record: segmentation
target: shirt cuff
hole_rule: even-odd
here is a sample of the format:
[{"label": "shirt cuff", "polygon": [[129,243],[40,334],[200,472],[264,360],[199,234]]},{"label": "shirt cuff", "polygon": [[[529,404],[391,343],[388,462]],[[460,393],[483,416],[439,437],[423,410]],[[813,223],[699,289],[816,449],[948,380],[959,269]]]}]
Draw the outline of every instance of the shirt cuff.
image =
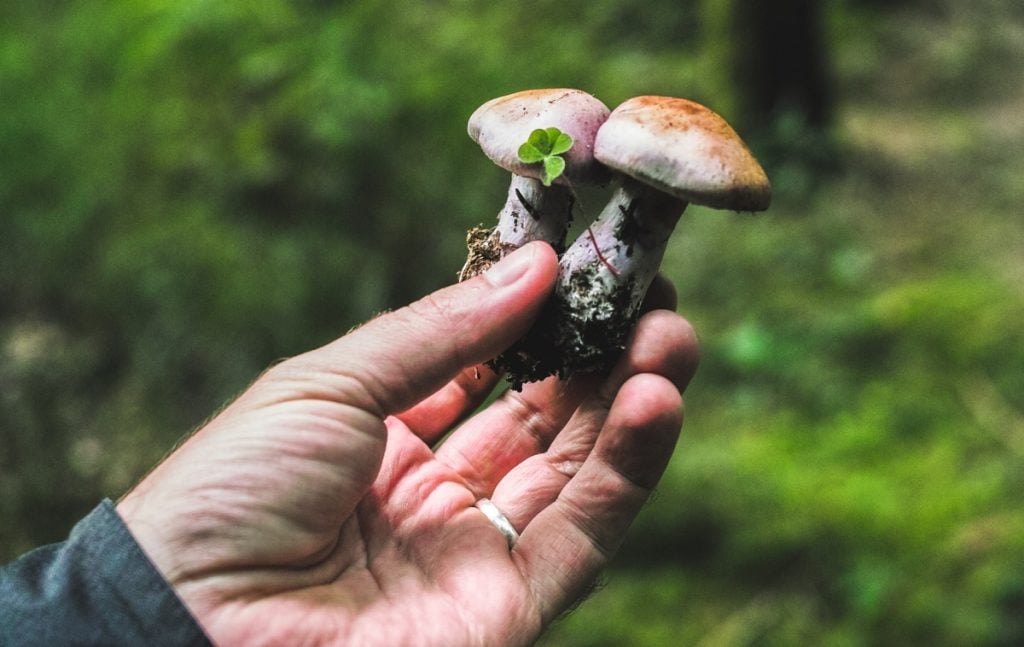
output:
[{"label": "shirt cuff", "polygon": [[34,550],[0,570],[0,644],[35,645],[120,645],[186,646],[211,644],[196,621],[136,542],[109,499],[105,500],[75,526],[67,541]]}]

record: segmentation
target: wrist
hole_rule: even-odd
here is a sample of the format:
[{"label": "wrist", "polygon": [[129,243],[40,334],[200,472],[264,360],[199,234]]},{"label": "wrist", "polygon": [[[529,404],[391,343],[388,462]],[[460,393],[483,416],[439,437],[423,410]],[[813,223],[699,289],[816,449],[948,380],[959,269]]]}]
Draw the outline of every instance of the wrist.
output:
[{"label": "wrist", "polygon": [[145,512],[147,507],[143,502],[145,495],[140,492],[142,484],[122,498],[116,505],[116,511],[130,532],[145,554],[168,583],[173,587],[182,569],[176,562],[173,556],[173,552],[167,546],[167,539],[162,536],[161,528],[155,523],[147,518]]}]

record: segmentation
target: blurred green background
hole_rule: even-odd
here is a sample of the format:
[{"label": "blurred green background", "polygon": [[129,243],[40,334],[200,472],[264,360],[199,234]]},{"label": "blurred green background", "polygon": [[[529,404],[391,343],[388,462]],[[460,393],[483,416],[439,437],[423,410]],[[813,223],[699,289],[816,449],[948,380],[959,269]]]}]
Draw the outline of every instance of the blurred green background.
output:
[{"label": "blurred green background", "polygon": [[9,0],[0,5],[0,561],[60,537],[103,496],[118,497],[175,443],[273,361],[325,342],[376,313],[451,282],[464,257],[464,230],[494,220],[508,182],[465,135],[465,121],[476,106],[494,96],[533,87],[580,87],[613,105],[635,94],[661,94],[697,98],[731,119],[769,169],[778,198],[764,216],[688,210],[663,266],[703,339],[703,366],[688,395],[688,421],[676,458],[597,594],[544,638],[550,645],[1007,645],[1024,643],[1024,5],[1016,0],[692,0],[333,2],[266,0]]}]

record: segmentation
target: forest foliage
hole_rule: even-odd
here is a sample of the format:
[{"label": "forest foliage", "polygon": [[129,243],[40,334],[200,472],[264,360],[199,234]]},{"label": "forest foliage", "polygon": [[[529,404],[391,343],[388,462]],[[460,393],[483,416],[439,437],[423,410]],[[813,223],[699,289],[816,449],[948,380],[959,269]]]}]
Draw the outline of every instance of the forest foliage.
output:
[{"label": "forest foliage", "polygon": [[[695,98],[736,121],[774,180],[777,201],[764,216],[688,210],[663,265],[702,339],[704,363],[687,397],[687,421],[676,459],[597,593],[545,639],[559,645],[1021,644],[1024,636],[1024,185],[1024,10],[1013,0],[771,2],[783,11],[814,4],[829,105],[827,122],[785,99],[769,114],[749,119],[750,94],[737,70],[751,21],[735,20],[742,0],[482,2],[111,0],[102,3],[13,0],[0,10],[0,562],[63,535],[102,497],[116,498],[176,443],[274,361],[326,342],[362,321],[452,281],[464,255],[465,229],[494,219],[508,181],[464,133],[468,114],[489,98],[530,87],[580,87],[613,105],[640,93]],[[605,195],[596,191],[585,203],[595,213]]]}]

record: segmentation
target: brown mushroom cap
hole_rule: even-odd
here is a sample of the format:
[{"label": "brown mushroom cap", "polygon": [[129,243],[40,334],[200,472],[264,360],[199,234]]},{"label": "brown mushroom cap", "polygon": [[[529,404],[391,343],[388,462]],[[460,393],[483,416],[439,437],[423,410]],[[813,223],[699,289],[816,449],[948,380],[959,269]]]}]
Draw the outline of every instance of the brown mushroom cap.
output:
[{"label": "brown mushroom cap", "polygon": [[600,129],[595,142],[595,157],[609,167],[686,201],[714,208],[741,211],[759,211],[767,209],[771,200],[771,186],[765,172],[736,132],[718,114],[699,104],[685,99],[651,96],[641,96],[626,101],[615,109]]},{"label": "brown mushroom cap", "polygon": [[[479,107],[470,117],[468,127],[469,136],[479,144],[487,156],[497,165],[515,174],[540,179],[543,172],[540,164],[526,164],[518,159],[518,150],[534,129],[555,127],[571,136],[574,141],[572,148],[563,155],[567,165],[564,175],[571,183],[600,183],[608,180],[608,171],[594,160],[594,140],[601,125],[609,115],[609,109],[602,102],[586,92],[573,89],[542,89],[524,91],[491,100]],[[561,177],[555,183],[563,182]]]}]

